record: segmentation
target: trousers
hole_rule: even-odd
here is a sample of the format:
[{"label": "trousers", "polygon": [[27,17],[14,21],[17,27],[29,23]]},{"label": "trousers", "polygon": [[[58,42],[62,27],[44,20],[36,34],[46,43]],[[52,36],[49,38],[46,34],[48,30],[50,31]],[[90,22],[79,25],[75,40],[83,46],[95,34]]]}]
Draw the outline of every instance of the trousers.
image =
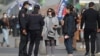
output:
[{"label": "trousers", "polygon": [[[84,37],[86,48],[86,52],[89,52],[90,50],[90,46],[89,42],[91,42],[91,53],[94,54],[95,50],[95,46],[96,34],[96,30],[94,29],[84,29]],[[89,37],[90,35],[90,39]]]},{"label": "trousers", "polygon": [[21,32],[20,36],[20,40],[19,49],[19,56],[27,56],[27,49],[28,39],[27,35],[23,35]]},{"label": "trousers", "polygon": [[72,37],[68,37],[70,38],[64,40],[64,42],[66,49],[68,53],[69,54],[73,54],[73,50],[72,43]]},{"label": "trousers", "polygon": [[30,35],[30,41],[28,53],[28,56],[31,56],[32,54],[33,47],[35,44],[34,52],[34,56],[38,56],[39,46],[41,38],[41,31],[31,31],[33,30],[29,31]]},{"label": "trousers", "polygon": [[6,42],[7,45],[9,45],[9,38],[8,40],[9,33],[8,29],[2,29],[3,35],[3,42]]}]

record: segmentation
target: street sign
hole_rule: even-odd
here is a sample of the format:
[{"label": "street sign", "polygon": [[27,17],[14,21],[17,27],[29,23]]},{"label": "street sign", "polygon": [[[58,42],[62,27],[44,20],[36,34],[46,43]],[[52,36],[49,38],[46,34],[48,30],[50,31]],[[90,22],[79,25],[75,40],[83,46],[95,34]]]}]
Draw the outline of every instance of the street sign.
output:
[{"label": "street sign", "polygon": [[79,0],[79,3],[90,3],[88,2],[100,3],[100,1],[98,0]]}]

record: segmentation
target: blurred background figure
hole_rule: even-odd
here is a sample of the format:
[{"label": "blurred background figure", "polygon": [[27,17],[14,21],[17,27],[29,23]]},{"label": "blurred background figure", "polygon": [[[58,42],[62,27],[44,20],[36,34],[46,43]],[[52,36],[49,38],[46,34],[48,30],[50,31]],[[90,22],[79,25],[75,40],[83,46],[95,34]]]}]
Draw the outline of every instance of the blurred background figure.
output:
[{"label": "blurred background figure", "polygon": [[1,20],[0,19],[0,24],[2,28],[3,38],[3,43],[2,41],[1,46],[3,46],[5,41],[7,45],[8,48],[9,46],[9,37],[8,39],[9,33],[9,22],[8,17],[6,13],[3,13],[3,16]]},{"label": "blurred background figure", "polygon": [[76,46],[77,48],[77,40],[79,40],[79,32],[78,28],[79,28],[78,20],[79,20],[78,16],[77,9],[76,10],[73,6],[73,13],[72,11],[73,15],[73,16],[75,20],[75,24],[76,30],[74,34],[73,41],[73,50],[76,51],[77,50]]},{"label": "blurred background figure", "polygon": [[11,32],[13,37],[18,37],[19,35],[19,27],[20,29],[18,18],[14,15],[13,14],[9,20],[10,20],[10,34]]},{"label": "blurred background figure", "polygon": [[[79,47],[83,49],[87,47],[85,47],[84,35],[84,31],[83,29],[81,32],[80,30],[80,34],[82,45]],[[82,19],[82,15],[86,9],[87,8],[83,8],[81,12],[80,18],[81,17]],[[84,23],[84,26],[82,28],[84,29],[85,25]]]}]

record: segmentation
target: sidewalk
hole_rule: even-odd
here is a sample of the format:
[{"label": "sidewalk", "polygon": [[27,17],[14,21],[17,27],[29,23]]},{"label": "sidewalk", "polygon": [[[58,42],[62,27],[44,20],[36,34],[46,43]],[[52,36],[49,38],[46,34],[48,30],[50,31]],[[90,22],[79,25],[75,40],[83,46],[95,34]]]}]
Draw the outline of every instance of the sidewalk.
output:
[{"label": "sidewalk", "polygon": [[[5,47],[7,46],[1,47],[1,44],[0,47],[0,56],[18,56],[18,48],[15,48],[15,39],[18,39],[19,42],[19,38],[18,37],[14,37],[10,36],[9,39],[10,43],[10,47]],[[60,45],[55,47],[56,48],[55,52],[55,56],[67,56],[67,51],[66,53],[65,47],[63,42],[61,42]],[[77,46],[77,51],[74,51],[74,56],[84,56],[85,50],[86,49],[80,49],[81,42],[80,44],[78,41]],[[2,40],[2,35],[0,35],[0,43]],[[38,55],[41,56],[46,56],[44,55]],[[100,56],[100,55],[96,55],[96,56]],[[60,41],[61,41],[61,40],[60,39]],[[18,44],[18,43],[17,42],[17,44]],[[33,55],[32,54],[32,56],[33,56]]]},{"label": "sidewalk", "polygon": [[[4,47],[0,47],[0,56],[18,56],[18,48],[17,48],[9,47],[11,48]],[[54,47],[56,48],[55,52],[55,56],[67,56],[67,52],[66,52],[64,44],[59,44],[61,45]],[[74,56],[84,56],[84,53],[86,52],[82,51],[75,51],[74,54]],[[38,55],[41,56],[47,56],[45,55]],[[34,56],[33,54],[32,56]]]},{"label": "sidewalk", "polygon": [[[11,48],[4,47],[0,47],[0,56],[18,56],[18,48],[13,48],[9,47]],[[67,53],[63,44],[62,45],[56,46],[55,55],[56,56],[67,56]],[[74,51],[74,56],[84,56],[85,51],[83,50],[79,50],[79,49],[76,51]],[[39,53],[39,56],[46,56],[44,55],[40,55]],[[100,55],[96,55],[96,56],[100,56]],[[32,56],[34,56],[33,54]]]}]

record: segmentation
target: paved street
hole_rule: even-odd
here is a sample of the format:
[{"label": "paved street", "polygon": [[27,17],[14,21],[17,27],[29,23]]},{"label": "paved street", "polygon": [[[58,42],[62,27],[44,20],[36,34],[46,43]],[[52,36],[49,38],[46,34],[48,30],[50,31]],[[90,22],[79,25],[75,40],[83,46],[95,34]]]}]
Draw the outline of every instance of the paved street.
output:
[{"label": "paved street", "polygon": [[[17,37],[13,38],[15,37],[9,36],[10,47],[6,47],[6,44],[4,44],[4,48],[3,46],[2,48],[0,44],[0,56],[18,56],[18,48],[15,48],[15,39],[18,39],[19,42],[19,38]],[[56,46],[55,55],[56,56],[67,56],[67,53],[63,44],[62,42],[59,46]],[[83,51],[79,52],[81,51],[78,51],[74,52],[74,55],[77,56],[83,56],[84,54],[84,52]],[[0,42],[2,42],[2,37],[3,37],[1,33],[0,38]],[[38,55],[41,56],[46,56],[44,55]],[[18,43],[17,44],[18,46]]]},{"label": "paved street", "polygon": [[[0,56],[18,56],[18,48],[0,48]],[[56,49],[55,54],[55,56],[67,56],[66,51],[63,49]],[[84,55],[83,52],[76,51],[78,52],[74,52],[74,56],[83,56]],[[44,55],[38,55],[41,56],[46,56]]]},{"label": "paved street", "polygon": [[[1,48],[0,46],[0,56],[18,56],[18,48]],[[67,54],[65,49],[56,49],[55,52],[55,56],[67,56]],[[84,51],[75,51],[74,54],[74,56],[84,56]],[[40,55],[39,53],[39,56],[46,56],[44,55]],[[96,56],[100,56],[100,55],[96,55]],[[34,56],[33,54],[32,56]]]},{"label": "paved street", "polygon": [[[1,47],[1,44],[0,47],[0,56],[18,56],[18,48],[19,47],[15,48],[15,38],[11,36],[9,36],[10,43],[10,47],[6,47],[6,45],[3,46],[5,47]],[[55,55],[56,56],[67,56],[67,53],[63,44],[62,42],[59,46],[56,46]],[[77,49],[79,50],[75,51],[74,52],[74,56],[84,56],[84,52],[85,54],[84,50],[82,50],[79,48],[81,44],[79,43],[77,43]],[[2,35],[0,35],[0,42],[2,42]],[[44,55],[40,55],[39,53],[39,56],[46,56]],[[17,36],[16,38],[19,40],[19,38]],[[32,56],[34,56],[33,54]],[[99,54],[98,56],[100,56]],[[18,46],[18,43],[17,44]]]}]

